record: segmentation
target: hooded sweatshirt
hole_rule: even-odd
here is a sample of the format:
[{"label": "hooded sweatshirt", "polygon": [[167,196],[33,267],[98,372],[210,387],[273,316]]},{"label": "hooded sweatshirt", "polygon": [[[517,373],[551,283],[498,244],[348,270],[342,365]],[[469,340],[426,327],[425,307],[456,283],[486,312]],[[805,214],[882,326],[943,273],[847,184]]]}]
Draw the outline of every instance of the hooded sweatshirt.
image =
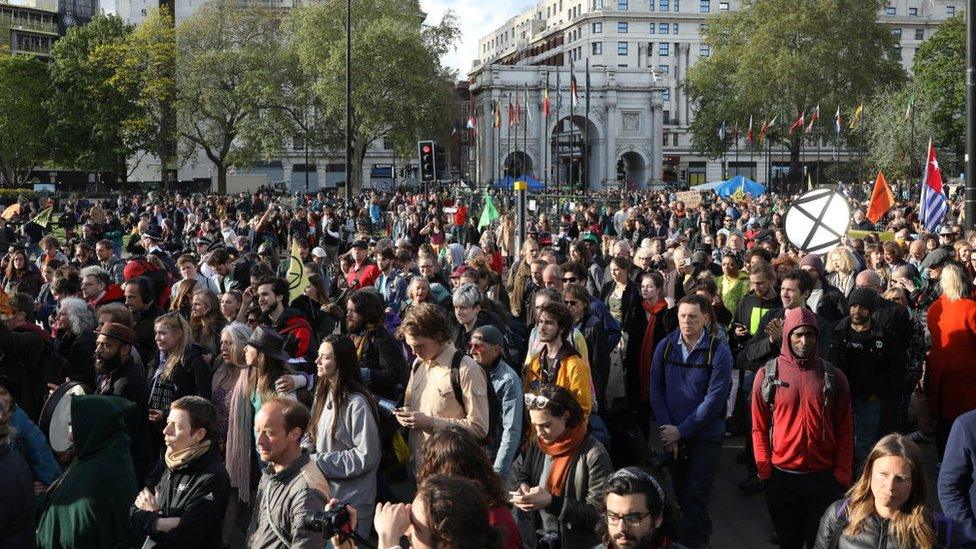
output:
[{"label": "hooded sweatshirt", "polygon": [[765,480],[770,477],[773,467],[795,473],[806,473],[832,471],[835,479],[843,487],[849,486],[852,478],[853,441],[852,411],[848,382],[843,373],[837,369],[832,395],[825,407],[823,394],[825,361],[820,358],[818,345],[809,357],[799,358],[790,346],[790,334],[801,326],[810,326],[819,333],[818,320],[810,310],[801,307],[786,311],[780,354],[777,359],[778,379],[781,383],[776,389],[772,409],[762,397],[762,383],[765,376],[765,368],[757,370],[752,393],[752,435],[759,478]]},{"label": "hooded sweatshirt", "polygon": [[40,548],[98,547],[111,548],[120,546],[129,547],[136,544],[135,532],[129,527],[128,510],[139,491],[129,450],[130,439],[126,433],[125,414],[131,412],[135,405],[126,399],[110,396],[73,396],[71,402],[71,416],[78,419],[71,424],[76,457],[63,476],[50,488],[47,502],[37,530],[37,541]]}]

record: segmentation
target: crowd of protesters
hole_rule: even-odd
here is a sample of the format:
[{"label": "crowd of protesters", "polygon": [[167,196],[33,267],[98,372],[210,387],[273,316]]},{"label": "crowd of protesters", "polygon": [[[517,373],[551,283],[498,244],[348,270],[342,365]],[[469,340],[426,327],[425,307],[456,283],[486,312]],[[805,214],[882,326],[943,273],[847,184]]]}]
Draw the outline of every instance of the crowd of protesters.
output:
[{"label": "crowd of protesters", "polygon": [[[47,222],[37,222],[45,204],[23,203],[19,219],[0,221],[0,243],[9,249],[0,266],[0,547],[325,547],[429,547],[702,548],[712,542],[711,497],[717,475],[741,475],[742,496],[763,492],[777,543],[783,548],[950,547],[976,545],[976,234],[967,239],[954,207],[936,235],[921,229],[913,203],[898,203],[878,225],[863,218],[863,189],[853,188],[851,233],[825,255],[804,254],[788,241],[784,220],[792,196],[704,197],[689,207],[666,191],[576,196],[534,210],[522,239],[506,200],[497,196],[501,217],[481,216],[477,201],[451,192],[364,194],[349,202],[329,194],[285,195],[268,191],[234,196],[126,195],[106,200],[64,199]],[[736,435],[746,440],[740,468],[719,469],[723,444]],[[69,417],[70,449],[55,452],[51,424]],[[925,476],[938,468],[938,501],[929,500]],[[936,465],[922,459],[924,445],[934,445]],[[70,414],[50,414],[59,397]],[[67,385],[85,394],[61,396]]]}]

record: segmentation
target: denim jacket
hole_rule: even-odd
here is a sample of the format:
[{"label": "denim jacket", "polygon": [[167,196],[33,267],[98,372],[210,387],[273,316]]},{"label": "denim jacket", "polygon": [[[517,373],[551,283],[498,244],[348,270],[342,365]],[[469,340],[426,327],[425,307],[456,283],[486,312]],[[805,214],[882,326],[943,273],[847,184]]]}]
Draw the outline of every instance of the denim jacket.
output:
[{"label": "denim jacket", "polygon": [[524,396],[521,379],[506,361],[500,357],[488,371],[489,380],[497,397],[501,404],[501,413],[502,433],[499,440],[492,441],[489,451],[489,456],[493,458],[493,468],[503,481],[507,480],[522,439],[524,407]]}]

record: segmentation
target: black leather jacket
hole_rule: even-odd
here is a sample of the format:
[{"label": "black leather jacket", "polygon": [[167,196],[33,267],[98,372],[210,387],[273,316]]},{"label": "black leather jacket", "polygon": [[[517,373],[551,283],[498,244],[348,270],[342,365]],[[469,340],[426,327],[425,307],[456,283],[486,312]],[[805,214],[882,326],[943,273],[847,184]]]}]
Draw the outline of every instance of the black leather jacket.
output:
[{"label": "black leather jacket", "polygon": [[[859,533],[852,538],[842,532],[848,525],[848,517],[845,499],[841,499],[829,506],[822,517],[814,549],[903,549],[892,536],[889,530],[889,520],[877,516],[873,516],[866,520]],[[942,548],[951,546],[945,541],[951,537],[951,528],[944,516],[938,515],[934,521],[933,527],[935,531],[937,541],[935,547]]]}]

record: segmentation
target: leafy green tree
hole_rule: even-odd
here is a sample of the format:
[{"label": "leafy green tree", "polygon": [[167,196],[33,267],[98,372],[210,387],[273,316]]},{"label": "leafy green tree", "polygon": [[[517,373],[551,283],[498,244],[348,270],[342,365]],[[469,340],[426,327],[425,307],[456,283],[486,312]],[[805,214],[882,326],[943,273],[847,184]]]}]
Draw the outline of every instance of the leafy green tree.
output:
[{"label": "leafy green tree", "polygon": [[[931,135],[937,147],[952,154],[956,159],[963,159],[965,152],[966,120],[965,115],[965,18],[960,14],[943,22],[935,33],[921,44],[913,59],[913,82],[917,100],[929,105],[931,112]],[[927,141],[929,133],[923,137]]]},{"label": "leafy green tree", "polygon": [[50,74],[51,86],[47,101],[51,119],[48,138],[55,147],[53,160],[67,167],[85,171],[101,172],[112,179],[124,181],[127,175],[127,161],[143,144],[126,141],[124,128],[127,121],[138,115],[139,108],[133,100],[110,83],[115,70],[100,51],[104,48],[114,49],[124,44],[134,28],[117,16],[104,16],[98,15],[87,25],[73,26],[54,46]]},{"label": "leafy green tree", "polygon": [[[814,137],[835,135],[829,120],[838,105],[847,114],[864,98],[870,97],[877,87],[900,83],[906,76],[894,53],[895,42],[889,30],[877,21],[877,13],[883,3],[879,0],[743,0],[742,10],[715,15],[708,19],[704,40],[711,48],[711,55],[692,66],[684,83],[697,112],[691,126],[694,150],[713,156],[720,156],[725,146],[719,138],[718,129],[724,121],[729,129],[737,120],[741,129],[753,115],[755,129],[763,118],[770,119],[774,116],[787,123],[819,104],[821,108],[821,121]],[[802,132],[774,131],[767,137],[789,149],[794,181],[800,176],[800,152]]]},{"label": "leafy green tree", "polygon": [[203,5],[189,18],[181,22],[176,29],[177,59],[175,75],[177,93],[175,104],[177,127],[183,158],[190,158],[199,150],[215,165],[218,192],[225,193],[228,167],[247,165],[273,149],[272,138],[281,135],[282,131],[273,131],[282,116],[267,106],[283,104],[278,87],[268,83],[281,82],[284,76],[282,64],[278,62],[280,22],[279,11],[262,5],[247,5],[230,0],[216,0]]},{"label": "leafy green tree", "polygon": [[933,126],[932,111],[927,103],[919,99],[912,86],[907,86],[882,90],[865,105],[863,132],[867,145],[867,163],[874,169],[882,169],[890,181],[915,178],[921,174],[920,166],[924,161],[923,157]]},{"label": "leafy green tree", "polygon": [[[425,16],[417,0],[358,0],[352,3],[352,103],[354,110],[352,125],[353,156],[351,160],[353,181],[347,183],[355,190],[361,186],[363,160],[370,144],[384,139],[402,154],[413,150],[418,137],[443,135],[452,121],[443,115],[448,109],[455,74],[440,64],[440,57],[456,43],[460,35],[453,14],[449,12],[437,25],[424,25]],[[304,80],[315,98],[326,127],[345,129],[345,2],[341,0],[325,0],[306,4],[292,10],[285,23],[286,48],[291,51],[306,72]],[[344,151],[341,135],[333,131],[326,140],[333,150]]]},{"label": "leafy green tree", "polygon": [[50,119],[44,104],[37,99],[46,95],[49,87],[47,66],[33,57],[15,56],[0,52],[0,182],[15,185],[25,183],[31,171],[47,159],[49,152],[48,141],[45,134]]},{"label": "leafy green tree", "polygon": [[172,17],[167,9],[152,10],[141,24],[121,42],[109,44],[96,49],[93,56],[97,63],[106,65],[112,69],[107,84],[134,103],[135,108],[130,111],[130,116],[121,121],[121,132],[124,142],[139,149],[142,154],[152,154],[159,157],[162,165],[162,180],[166,184],[168,171],[175,161],[175,117],[172,107],[175,96],[175,65],[176,55],[175,32]]}]

